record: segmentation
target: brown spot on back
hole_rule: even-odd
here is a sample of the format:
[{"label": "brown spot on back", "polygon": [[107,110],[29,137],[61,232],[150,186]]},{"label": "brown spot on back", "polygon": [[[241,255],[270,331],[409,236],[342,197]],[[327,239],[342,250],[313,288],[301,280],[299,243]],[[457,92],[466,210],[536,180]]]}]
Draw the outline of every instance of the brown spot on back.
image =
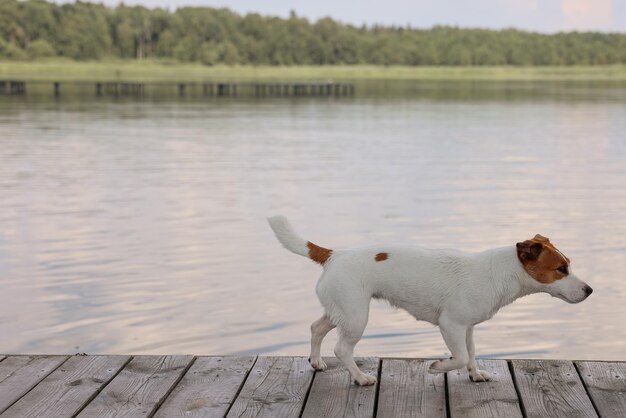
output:
[{"label": "brown spot on back", "polygon": [[309,250],[308,255],[310,259],[322,265],[324,265],[332,253],[331,249],[324,248],[310,242],[307,242],[307,246]]},{"label": "brown spot on back", "polygon": [[377,254],[376,253],[375,260],[376,262],[380,262],[388,259],[388,253],[382,252]]},{"label": "brown spot on back", "polygon": [[545,284],[550,284],[567,276],[556,269],[564,265],[569,265],[569,259],[566,257],[550,243],[549,239],[537,234],[534,238],[517,244],[517,254],[519,259],[527,273],[536,280]]}]

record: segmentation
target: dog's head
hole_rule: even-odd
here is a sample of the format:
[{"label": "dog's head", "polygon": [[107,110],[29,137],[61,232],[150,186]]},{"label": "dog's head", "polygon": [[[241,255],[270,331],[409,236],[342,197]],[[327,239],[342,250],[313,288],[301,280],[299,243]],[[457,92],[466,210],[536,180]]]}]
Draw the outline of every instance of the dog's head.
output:
[{"label": "dog's head", "polygon": [[570,260],[550,243],[549,239],[538,234],[532,239],[517,243],[517,255],[525,270],[536,283],[540,290],[570,303],[578,303],[586,299],[592,293],[593,289],[572,273],[570,267]]}]

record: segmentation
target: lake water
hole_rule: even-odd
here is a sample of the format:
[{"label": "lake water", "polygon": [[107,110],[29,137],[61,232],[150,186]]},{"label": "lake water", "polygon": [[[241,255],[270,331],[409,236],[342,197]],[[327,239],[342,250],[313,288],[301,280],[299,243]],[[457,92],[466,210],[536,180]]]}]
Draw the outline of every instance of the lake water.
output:
[{"label": "lake water", "polygon": [[[594,294],[582,304],[571,305],[545,295],[532,295],[505,308],[492,320],[476,327],[477,354],[490,357],[525,358],[624,359],[626,352],[626,84],[615,83],[380,83],[372,85],[390,94],[369,94],[365,86],[355,98],[326,99],[116,100],[68,97],[54,102],[47,97],[0,98],[0,353],[156,353],[308,355],[309,325],[322,313],[314,291],[320,267],[279,247],[264,218],[274,214],[286,214],[304,237],[332,249],[377,242],[400,242],[473,251],[514,244],[538,233],[548,236],[572,261],[573,270],[594,288]],[[438,330],[382,303],[372,302],[370,322],[356,355],[433,357],[448,353]],[[330,356],[336,337],[331,332],[322,349]]]}]

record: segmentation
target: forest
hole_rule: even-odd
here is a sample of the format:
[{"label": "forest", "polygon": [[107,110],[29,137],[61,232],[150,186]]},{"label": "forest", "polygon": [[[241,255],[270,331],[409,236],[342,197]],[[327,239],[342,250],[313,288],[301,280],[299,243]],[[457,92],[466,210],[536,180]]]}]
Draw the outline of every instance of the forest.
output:
[{"label": "forest", "polygon": [[0,0],[0,60],[23,61],[55,57],[84,60],[128,59],[132,60],[155,59],[202,63],[206,65],[224,64],[292,66],[301,65],[365,64],[376,65],[436,66],[560,66],[626,64],[626,33],[574,32],[547,34],[510,29],[494,30],[437,26],[427,29],[396,26],[352,25],[339,22],[327,17],[313,22],[292,12],[288,18],[265,16],[255,13],[241,15],[230,10],[205,7],[184,7],[172,11],[134,6],[107,7],[100,4],[80,2],[61,5],[40,0]]}]

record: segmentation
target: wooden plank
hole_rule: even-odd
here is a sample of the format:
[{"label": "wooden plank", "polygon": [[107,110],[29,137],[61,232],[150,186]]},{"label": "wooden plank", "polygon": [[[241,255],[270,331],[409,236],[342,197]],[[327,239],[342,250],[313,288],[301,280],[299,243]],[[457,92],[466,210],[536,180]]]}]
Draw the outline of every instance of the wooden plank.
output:
[{"label": "wooden plank", "polygon": [[405,417],[409,418],[434,417],[446,417],[445,374],[432,375],[428,373],[428,368],[433,361],[427,360],[383,359],[380,382],[377,413],[377,417]]},{"label": "wooden plank", "polygon": [[572,362],[563,360],[512,360],[515,381],[519,391],[520,399],[527,417],[598,417]]},{"label": "wooden plank", "polygon": [[605,417],[622,417],[626,416],[626,363],[622,362],[603,362],[579,361],[576,365],[600,416]]},{"label": "wooden plank", "polygon": [[140,356],[133,358],[121,371],[79,415],[81,417],[140,417],[150,416],[163,401],[180,379],[193,360],[193,356]]},{"label": "wooden plank", "polygon": [[[316,373],[304,410],[303,418],[334,417],[373,417],[375,404],[377,385],[367,386],[359,386],[354,384],[349,373],[336,358],[329,358],[325,360],[329,368],[325,371]],[[378,376],[379,358],[364,358],[355,360],[361,371],[374,376]]]},{"label": "wooden plank", "polygon": [[199,357],[156,413],[156,417],[223,417],[234,400],[245,379],[254,363],[256,357]]},{"label": "wooden plank", "polygon": [[466,369],[452,371],[447,373],[447,381],[450,410],[451,417],[478,418],[486,417],[521,418],[522,414],[514,384],[506,360],[477,360],[478,367],[490,373],[492,377],[492,381],[476,383],[472,382]]},{"label": "wooden plank", "polygon": [[232,417],[298,417],[303,407],[307,393],[313,379],[314,371],[309,364],[307,359],[302,357],[262,357],[258,358],[243,387],[227,416]]},{"label": "wooden plank", "polygon": [[64,362],[68,359],[68,356],[9,356],[0,363],[0,414],[8,408]]},{"label": "wooden plank", "polygon": [[6,410],[5,414],[9,416],[18,416],[22,418],[31,417],[65,417],[74,416],[88,402],[113,378],[129,359],[129,356],[73,356],[44,379],[34,388],[12,406]]}]

